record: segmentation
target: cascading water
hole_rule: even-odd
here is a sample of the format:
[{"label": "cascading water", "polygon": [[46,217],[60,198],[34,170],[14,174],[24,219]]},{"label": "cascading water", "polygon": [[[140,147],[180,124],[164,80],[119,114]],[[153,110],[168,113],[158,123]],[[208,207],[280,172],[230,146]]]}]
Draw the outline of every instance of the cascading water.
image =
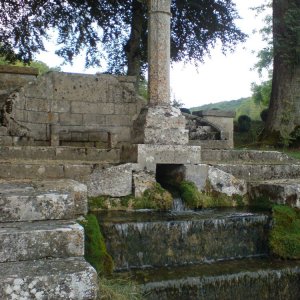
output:
[{"label": "cascading water", "polygon": [[181,212],[186,210],[186,208],[181,198],[182,197],[177,196],[173,198],[173,200],[172,211],[177,212]]}]

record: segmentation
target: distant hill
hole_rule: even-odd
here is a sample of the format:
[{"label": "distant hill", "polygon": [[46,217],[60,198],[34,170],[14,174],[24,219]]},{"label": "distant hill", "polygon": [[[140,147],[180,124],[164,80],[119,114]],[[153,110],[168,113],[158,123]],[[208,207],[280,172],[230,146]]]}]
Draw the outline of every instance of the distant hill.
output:
[{"label": "distant hill", "polygon": [[237,118],[241,115],[247,115],[253,120],[260,120],[260,112],[266,107],[261,107],[261,106],[254,103],[253,99],[251,97],[247,98],[242,98],[237,100],[225,101],[214,103],[206,104],[201,106],[195,107],[190,108],[191,111],[217,109],[227,111],[235,111],[236,113],[236,118]]}]

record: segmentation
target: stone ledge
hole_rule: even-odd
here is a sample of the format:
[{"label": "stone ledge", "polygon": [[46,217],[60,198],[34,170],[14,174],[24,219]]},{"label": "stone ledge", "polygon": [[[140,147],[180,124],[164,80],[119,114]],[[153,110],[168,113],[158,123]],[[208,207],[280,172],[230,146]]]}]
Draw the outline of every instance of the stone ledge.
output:
[{"label": "stone ledge", "polygon": [[37,68],[28,67],[10,66],[0,66],[0,73],[17,74],[27,75],[38,76],[39,74],[39,72]]},{"label": "stone ledge", "polygon": [[230,118],[234,118],[235,116],[236,115],[234,111],[230,111],[216,110],[205,110],[201,111],[194,111],[193,114],[194,115],[201,117],[209,116],[222,117]]},{"label": "stone ledge", "polygon": [[39,222],[32,222],[0,223],[0,238],[1,242],[0,247],[0,262],[25,261],[48,258],[49,257],[56,258],[84,256],[84,235],[83,228],[77,223],[70,221],[41,221]]},{"label": "stone ledge", "polygon": [[156,164],[199,164],[201,161],[201,147],[197,146],[177,145],[161,145],[141,144],[133,145],[131,152],[134,155],[136,155],[135,159],[141,169],[145,168],[150,171],[155,171],[156,167]]},{"label": "stone ledge", "polygon": [[0,263],[0,299],[50,299],[63,300],[67,299],[72,300],[85,300],[97,298],[97,282],[98,280],[96,272],[83,258],[69,258],[67,259],[58,259],[31,261],[27,262],[4,263]]}]

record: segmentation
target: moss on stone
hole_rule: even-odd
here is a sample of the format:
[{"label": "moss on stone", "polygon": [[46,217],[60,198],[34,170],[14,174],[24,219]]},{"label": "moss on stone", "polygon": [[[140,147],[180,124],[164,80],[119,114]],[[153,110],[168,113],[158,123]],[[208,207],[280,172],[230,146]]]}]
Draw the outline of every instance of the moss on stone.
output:
[{"label": "moss on stone", "polygon": [[96,216],[90,214],[85,217],[85,220],[79,222],[83,226],[85,233],[85,258],[96,270],[99,275],[111,275],[113,268],[113,261],[111,256],[107,252],[106,247],[103,236],[100,229]]},{"label": "moss on stone", "polygon": [[235,207],[237,206],[242,207],[247,205],[248,201],[246,196],[235,195],[229,196],[225,194],[214,191],[210,186],[206,186],[205,192],[200,192],[197,187],[193,182],[187,181],[182,181],[179,187],[181,197],[186,206],[191,209],[203,208],[220,207]]},{"label": "moss on stone", "polygon": [[173,200],[172,195],[168,191],[161,187],[160,183],[155,183],[152,188],[148,189],[144,192],[142,197],[138,197],[136,198],[132,195],[127,195],[129,196],[115,198],[107,196],[90,197],[88,200],[89,211],[106,210],[114,210],[147,209],[168,210],[172,208],[172,204]]},{"label": "moss on stone", "polygon": [[275,205],[273,208],[273,227],[270,234],[270,248],[273,254],[280,257],[287,259],[300,259],[300,210],[298,209],[280,205]]},{"label": "moss on stone", "polygon": [[188,208],[193,209],[204,207],[203,206],[204,195],[199,192],[197,187],[193,182],[184,180],[180,183],[179,188],[180,195],[184,203]]},{"label": "moss on stone", "polygon": [[150,189],[148,189],[144,192],[142,197],[135,198],[133,203],[133,207],[136,209],[151,209],[164,210],[168,210],[172,208],[173,198],[171,194],[168,191],[161,187],[160,183],[155,183],[153,187]]},{"label": "moss on stone", "polygon": [[272,209],[273,205],[273,203],[268,199],[270,198],[262,196],[260,197],[252,198],[249,203],[249,206],[253,209],[259,211],[270,211]]}]

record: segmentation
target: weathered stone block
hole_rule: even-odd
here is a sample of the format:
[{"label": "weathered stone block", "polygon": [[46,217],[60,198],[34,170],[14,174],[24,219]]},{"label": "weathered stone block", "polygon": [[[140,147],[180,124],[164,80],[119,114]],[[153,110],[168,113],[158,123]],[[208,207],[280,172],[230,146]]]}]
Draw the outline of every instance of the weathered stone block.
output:
[{"label": "weathered stone block", "polygon": [[41,99],[31,98],[27,98],[26,101],[26,109],[32,111],[38,111],[49,112],[50,110],[50,106],[49,99]]},{"label": "weathered stone block", "polygon": [[31,223],[27,222],[7,223],[0,223],[0,236],[1,240],[0,249],[0,262],[16,261],[33,260],[51,257],[53,258],[84,256],[84,234],[83,229],[79,224],[68,221],[44,221]]},{"label": "weathered stone block", "polygon": [[201,161],[201,148],[196,146],[174,145],[158,145],[142,144],[138,144],[137,147],[137,161],[141,168],[145,168],[149,170],[155,171],[156,164],[199,164]]},{"label": "weathered stone block", "polygon": [[78,114],[72,113],[60,113],[59,116],[59,121],[61,125],[71,125],[78,126],[82,125],[83,119],[83,115],[79,113]]},{"label": "weathered stone block", "polygon": [[186,129],[186,122],[185,117],[181,115],[180,110],[169,106],[155,106],[151,107],[146,107],[142,109],[138,117],[133,124],[133,142],[141,144],[150,144],[173,145],[183,145],[188,143],[188,132]]},{"label": "weathered stone block", "polygon": [[218,169],[219,168],[209,167],[208,172],[208,178],[207,178],[210,185],[215,191],[225,194],[229,196],[237,195],[244,196],[247,192],[247,185],[245,181],[241,179],[239,179],[230,174]]},{"label": "weathered stone block", "polygon": [[300,208],[300,179],[279,179],[277,180],[271,180],[260,182],[251,182],[248,186],[250,198],[253,199],[262,198],[267,200],[272,203],[291,206],[291,207],[295,207]]},{"label": "weathered stone block", "polygon": [[134,195],[135,197],[139,197],[143,196],[143,193],[148,189],[152,189],[156,182],[155,173],[153,172],[141,171],[137,171],[133,173],[133,179]]},{"label": "weathered stone block", "polygon": [[73,219],[80,215],[84,215],[87,211],[87,190],[86,186],[77,182],[70,180],[58,180],[54,181],[43,181],[35,183],[29,182],[1,182],[0,185],[1,192],[0,199],[0,222],[19,221],[48,220],[53,219]]},{"label": "weathered stone block", "polygon": [[71,102],[66,100],[58,99],[52,99],[51,102],[51,112],[53,112],[64,113],[71,112]]},{"label": "weathered stone block", "polygon": [[88,193],[89,196],[93,196],[106,195],[114,197],[118,197],[130,195],[132,192],[132,172],[133,168],[132,164],[125,164],[123,165],[115,166],[111,166],[103,168],[96,168],[87,181]]},{"label": "weathered stone block", "polygon": [[0,263],[0,299],[48,299],[63,300],[67,299],[74,300],[85,300],[96,299],[98,288],[98,279],[96,271],[82,258],[69,258],[65,259],[50,259],[33,261],[29,261],[5,263]]}]

